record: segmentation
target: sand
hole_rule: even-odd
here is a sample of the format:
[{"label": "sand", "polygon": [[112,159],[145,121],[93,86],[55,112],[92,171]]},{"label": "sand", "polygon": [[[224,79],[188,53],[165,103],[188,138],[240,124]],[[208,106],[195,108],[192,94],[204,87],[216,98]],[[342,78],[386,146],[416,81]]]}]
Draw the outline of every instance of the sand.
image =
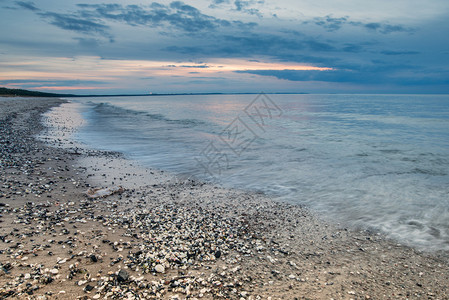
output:
[{"label": "sand", "polygon": [[[316,216],[306,208],[274,201],[265,195],[230,189],[181,178],[169,173],[144,168],[116,153],[93,151],[71,144],[60,145],[72,129],[67,120],[61,120],[60,140],[53,134],[45,135],[45,143],[35,137],[42,132],[41,114],[52,107],[63,106],[64,100],[37,98],[2,98],[0,104],[0,298],[5,299],[320,299],[449,299],[449,274],[448,253],[418,251],[389,240],[378,233],[345,228]],[[87,189],[121,187],[124,191],[102,198],[88,198]]]}]

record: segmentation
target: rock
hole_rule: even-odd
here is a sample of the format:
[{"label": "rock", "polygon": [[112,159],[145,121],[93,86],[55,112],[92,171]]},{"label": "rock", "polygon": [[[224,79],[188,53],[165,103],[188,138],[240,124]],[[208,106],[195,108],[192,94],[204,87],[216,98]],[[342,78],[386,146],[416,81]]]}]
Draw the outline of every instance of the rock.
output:
[{"label": "rock", "polygon": [[221,251],[219,250],[215,252],[215,258],[218,258],[216,259],[220,258],[221,254]]},{"label": "rock", "polygon": [[53,278],[52,277],[47,275],[43,275],[39,280],[40,283],[44,284],[48,284],[52,282],[53,280]]},{"label": "rock", "polygon": [[165,267],[160,264],[157,264],[155,267],[156,272],[160,273],[164,273],[165,271]]},{"label": "rock", "polygon": [[93,290],[94,288],[94,286],[88,284],[84,289],[85,292],[89,292]]},{"label": "rock", "polygon": [[58,269],[54,268],[55,269],[51,269],[50,272],[51,274],[55,275],[59,273]]},{"label": "rock", "polygon": [[99,260],[98,259],[93,253],[91,256],[90,254],[90,260],[95,263]]},{"label": "rock", "polygon": [[117,276],[118,283],[119,282],[124,282],[128,280],[129,278],[129,276],[128,272],[124,270],[120,270]]},{"label": "rock", "polygon": [[56,263],[60,264],[63,264],[67,262],[67,259],[65,258],[60,260]]},{"label": "rock", "polygon": [[113,186],[115,187],[105,188],[98,188],[92,189],[92,188],[87,191],[86,194],[89,198],[94,199],[99,198],[103,198],[116,193],[120,194],[124,192],[124,188],[120,186]]},{"label": "rock", "polygon": [[83,285],[87,283],[87,280],[80,280],[80,282],[79,280],[77,284],[80,286]]}]

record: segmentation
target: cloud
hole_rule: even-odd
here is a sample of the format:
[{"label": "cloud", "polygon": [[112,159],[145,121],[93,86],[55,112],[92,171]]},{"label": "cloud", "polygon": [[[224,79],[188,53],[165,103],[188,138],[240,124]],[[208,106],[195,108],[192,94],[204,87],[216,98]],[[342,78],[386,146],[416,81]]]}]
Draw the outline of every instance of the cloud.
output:
[{"label": "cloud", "polygon": [[262,15],[260,11],[258,9],[249,7],[255,4],[262,4],[265,2],[264,1],[244,0],[235,0],[234,2],[235,8],[237,11],[247,13],[251,15],[255,15],[261,17],[262,17]]},{"label": "cloud", "polygon": [[170,3],[170,8],[175,11],[165,17],[168,23],[176,28],[190,32],[195,31],[209,30],[214,29],[220,26],[229,26],[230,24],[228,21],[222,20],[203,14],[197,9],[180,1]]},{"label": "cloud", "polygon": [[78,41],[79,45],[85,47],[89,48],[93,48],[98,46],[100,45],[100,41],[98,39],[94,38],[82,38],[78,37],[76,38],[72,38],[77,41]]},{"label": "cloud", "polygon": [[354,25],[359,25],[364,27],[370,30],[379,32],[383,34],[387,34],[397,32],[410,32],[408,33],[414,32],[414,29],[400,25],[394,25],[378,23],[369,23],[365,24],[361,23],[354,23]]},{"label": "cloud", "polygon": [[229,3],[230,0],[212,0],[212,5],[218,5],[222,4]]},{"label": "cloud", "polygon": [[340,29],[343,25],[347,23],[348,18],[347,17],[335,18],[329,15],[323,18],[315,18],[314,20],[314,24],[320,26],[321,26],[329,31],[335,31]]},{"label": "cloud", "polygon": [[195,35],[205,31],[210,32],[222,27],[249,30],[254,28],[257,24],[253,22],[229,21],[204,14],[196,8],[180,1],[174,1],[167,5],[155,2],[148,6],[140,5],[102,4],[77,4],[78,10],[70,13],[63,13],[48,11],[43,11],[36,7],[33,2],[28,2],[18,1],[15,5],[33,11],[51,24],[61,29],[75,32],[87,35],[98,35],[107,37],[113,43],[113,37],[110,26],[106,25],[106,22],[116,22],[126,24],[132,26],[143,26],[152,28],[165,28],[168,32],[173,29],[189,34]]},{"label": "cloud", "polygon": [[398,51],[385,50],[380,52],[380,53],[386,55],[416,55],[421,53],[417,51]]},{"label": "cloud", "polygon": [[101,84],[107,84],[107,82],[96,80],[52,80],[20,79],[15,80],[0,80],[0,85],[8,86],[11,85],[19,85],[23,87],[36,87],[45,85],[49,85],[58,87],[63,86],[80,86],[96,84],[96,85]]},{"label": "cloud", "polygon": [[33,11],[39,11],[40,9],[35,6],[34,2],[17,1],[15,2],[19,7],[24,8]]},{"label": "cloud", "polygon": [[[209,31],[214,30],[220,27],[227,27],[233,25],[233,22],[207,15],[202,13],[196,8],[179,1],[175,1],[167,5],[154,2],[149,7],[137,5],[131,5],[123,6],[119,4],[77,4],[81,9],[79,15],[98,18],[105,20],[119,21],[132,26],[141,25],[151,27],[160,27],[168,25],[175,29],[191,33],[201,31]],[[241,22],[236,22],[234,25],[241,27],[242,25],[249,25]],[[253,22],[248,26],[254,26]]]},{"label": "cloud", "polygon": [[[216,57],[224,56],[225,57],[241,57],[256,58],[262,56],[266,56],[285,61],[321,63],[328,62],[328,59],[313,56],[319,53],[329,53],[337,50],[332,44],[308,37],[301,39],[280,34],[258,33],[251,33],[237,34],[232,35],[226,34],[210,35],[207,41],[200,41],[203,43],[196,46],[181,46],[175,45],[164,48],[164,50],[183,54]],[[311,56],[306,53],[315,53]]]},{"label": "cloud", "polygon": [[197,68],[201,69],[210,68],[210,66],[202,64],[194,65],[176,65],[172,64],[174,65],[168,65],[165,67],[176,68]]},{"label": "cloud", "polygon": [[230,0],[213,0],[210,2],[212,2],[209,6],[209,8],[215,9],[227,7],[226,8],[231,11],[235,11],[248,14],[250,15],[254,15],[259,17],[263,17],[261,12],[258,8],[252,7],[255,5],[259,5],[259,6],[263,5],[265,1],[263,0],[232,0],[232,4]]},{"label": "cloud", "polygon": [[358,53],[362,51],[363,49],[362,45],[358,44],[348,43],[346,43],[342,49],[342,51],[347,52],[354,53]]},{"label": "cloud", "polygon": [[335,47],[328,43],[323,42],[316,40],[314,40],[310,39],[303,42],[303,46],[305,46],[309,49],[313,51],[326,52],[331,51],[335,51],[336,49]]},{"label": "cloud", "polygon": [[251,22],[233,21],[232,20],[232,25],[233,25],[238,28],[244,30],[248,31],[254,29],[258,24],[259,23]]},{"label": "cloud", "polygon": [[88,34],[98,34],[110,37],[112,36],[108,32],[109,27],[94,20],[89,20],[78,17],[80,16],[69,14],[63,14],[51,12],[44,12],[38,14],[45,19],[48,19],[50,24],[54,25],[62,29],[81,33]]},{"label": "cloud", "polygon": [[178,67],[187,68],[210,68],[210,66],[204,65],[181,65]]},{"label": "cloud", "polygon": [[362,79],[358,76],[357,72],[349,71],[308,71],[286,70],[243,70],[241,71],[236,71],[236,73],[246,73],[258,75],[263,76],[269,76],[291,81],[315,81],[338,82],[353,82],[354,80],[361,81]]},{"label": "cloud", "polygon": [[406,86],[414,85],[419,86],[441,84],[449,84],[449,71],[419,69],[418,74],[412,70],[418,67],[397,65],[395,66],[386,66],[374,65],[369,67],[363,67],[352,69],[342,69],[318,71],[312,70],[308,71],[288,70],[244,70],[234,71],[237,73],[243,73],[274,77],[279,79],[291,81],[314,81],[323,82],[346,83],[369,84],[396,84]]},{"label": "cloud", "polygon": [[316,17],[311,20],[305,21],[304,20],[303,24],[308,24],[312,23],[325,29],[330,32],[340,30],[344,26],[361,27],[371,31],[376,32],[383,34],[387,34],[399,32],[411,33],[415,31],[413,28],[398,24],[393,24],[377,22],[363,23],[365,22],[355,21],[351,20],[350,17],[346,16],[337,18],[330,15],[323,17]]}]

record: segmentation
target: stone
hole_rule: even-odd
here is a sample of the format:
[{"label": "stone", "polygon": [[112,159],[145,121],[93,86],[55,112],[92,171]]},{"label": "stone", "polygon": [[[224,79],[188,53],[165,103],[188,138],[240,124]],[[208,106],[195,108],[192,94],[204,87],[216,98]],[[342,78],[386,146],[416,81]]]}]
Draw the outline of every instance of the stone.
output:
[{"label": "stone", "polygon": [[54,268],[55,269],[51,269],[50,272],[51,274],[55,275],[59,273],[58,269]]},{"label": "stone", "polygon": [[117,276],[117,280],[120,282],[124,282],[128,280],[129,279],[129,275],[127,271],[123,270],[120,270]]},{"label": "stone", "polygon": [[93,290],[94,288],[94,286],[88,284],[84,289],[84,291],[89,292]]},{"label": "stone", "polygon": [[155,267],[156,272],[160,273],[164,273],[165,271],[165,267],[160,264],[157,264]]}]

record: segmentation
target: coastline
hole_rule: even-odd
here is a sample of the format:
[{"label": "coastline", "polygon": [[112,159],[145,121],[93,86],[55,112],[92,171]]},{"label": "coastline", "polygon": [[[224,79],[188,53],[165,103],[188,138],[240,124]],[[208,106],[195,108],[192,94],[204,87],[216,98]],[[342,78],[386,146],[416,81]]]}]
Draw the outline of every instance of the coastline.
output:
[{"label": "coastline", "polygon": [[[164,172],[139,168],[115,153],[47,146],[33,137],[41,129],[40,114],[64,101],[56,99],[9,99],[0,101],[0,116],[2,137],[0,217],[0,294],[1,298],[68,299],[98,299],[118,297],[132,299],[206,298],[253,299],[331,299],[427,298],[448,299],[449,267],[446,253],[424,253],[392,242],[375,233],[351,230],[322,221],[307,210],[298,206],[275,202],[265,195],[228,189],[193,181],[184,181]],[[124,186],[125,192],[98,199],[88,199],[84,192],[91,187]]]}]

